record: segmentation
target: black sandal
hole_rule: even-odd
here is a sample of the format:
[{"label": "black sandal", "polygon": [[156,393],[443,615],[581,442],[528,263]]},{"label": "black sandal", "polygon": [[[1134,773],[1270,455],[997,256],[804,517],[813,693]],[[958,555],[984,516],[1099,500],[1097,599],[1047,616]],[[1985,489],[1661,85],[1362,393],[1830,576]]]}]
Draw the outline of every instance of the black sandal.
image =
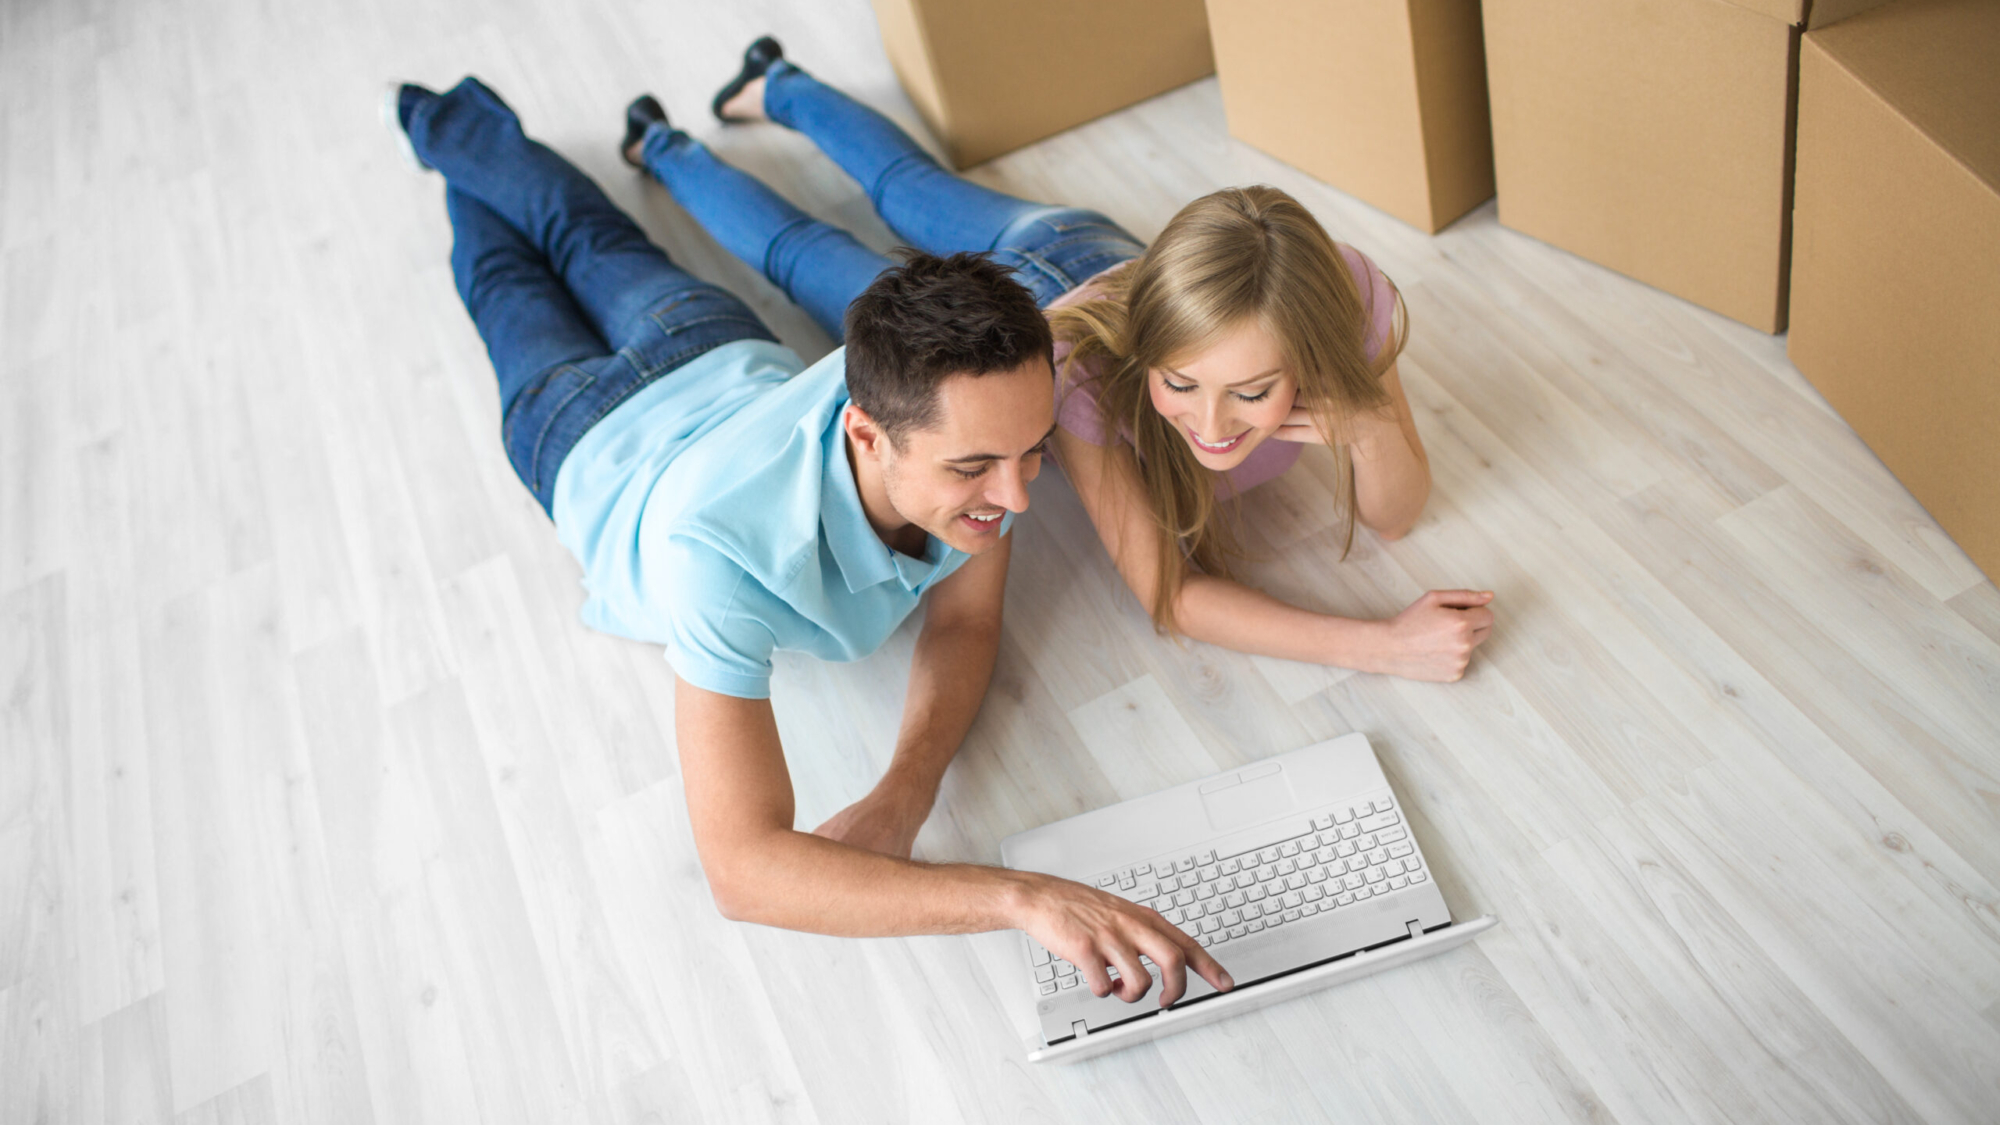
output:
[{"label": "black sandal", "polygon": [[655,97],[645,93],[628,105],[626,112],[626,131],[619,148],[620,157],[629,165],[643,170],[645,166],[643,159],[634,160],[630,154],[633,145],[642,139],[652,124],[670,125],[667,113]]},{"label": "black sandal", "polygon": [[757,39],[744,52],[742,69],[715,95],[711,107],[716,119],[726,122],[737,120],[723,116],[723,107],[740,93],[751,82],[764,76],[771,65],[784,57],[782,47],[775,38],[767,35]]}]

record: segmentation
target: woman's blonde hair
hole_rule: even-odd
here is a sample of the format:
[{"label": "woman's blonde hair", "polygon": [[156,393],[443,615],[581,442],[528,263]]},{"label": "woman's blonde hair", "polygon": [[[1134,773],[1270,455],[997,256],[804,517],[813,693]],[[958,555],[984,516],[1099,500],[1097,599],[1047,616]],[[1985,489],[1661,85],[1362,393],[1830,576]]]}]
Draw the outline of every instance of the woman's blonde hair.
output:
[{"label": "woman's blonde hair", "polygon": [[1343,441],[1354,416],[1389,404],[1380,376],[1400,353],[1407,335],[1407,318],[1398,293],[1389,337],[1377,357],[1367,351],[1374,310],[1348,268],[1338,247],[1307,209],[1282,190],[1263,185],[1217,191],[1184,206],[1141,258],[1106,280],[1102,297],[1048,312],[1056,340],[1072,345],[1060,381],[1068,388],[1080,363],[1097,367],[1092,388],[1107,426],[1122,428],[1132,442],[1158,534],[1158,567],[1150,614],[1160,632],[1175,632],[1173,609],[1188,565],[1227,578],[1230,558],[1239,554],[1234,533],[1218,515],[1217,474],[1201,465],[1173,425],[1152,407],[1148,383],[1152,370],[1186,360],[1247,319],[1257,320],[1274,336],[1297,387],[1296,405],[1306,408],[1335,457],[1345,525],[1343,552],[1351,546],[1356,513],[1352,465]]}]

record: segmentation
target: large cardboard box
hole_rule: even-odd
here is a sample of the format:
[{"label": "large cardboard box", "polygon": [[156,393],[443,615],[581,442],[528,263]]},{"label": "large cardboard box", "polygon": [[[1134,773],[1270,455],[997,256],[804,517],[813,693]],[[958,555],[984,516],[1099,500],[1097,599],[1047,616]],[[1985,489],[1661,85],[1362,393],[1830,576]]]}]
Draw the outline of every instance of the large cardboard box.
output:
[{"label": "large cardboard box", "polygon": [[970,166],[1214,72],[1203,0],[872,0],[887,54],[913,104],[959,168]]},{"label": "large cardboard box", "polygon": [[1427,232],[1435,232],[1495,194],[1479,0],[1207,0],[1217,70],[1232,135]]},{"label": "large cardboard box", "polygon": [[1905,0],[1805,36],[1801,66],[1790,354],[1795,364],[1988,575],[2000,580],[2000,4],[1990,0]]},{"label": "large cardboard box", "polygon": [[1801,33],[1875,6],[1879,0],[1484,0],[1484,25],[1501,223],[1767,332],[1785,327],[1795,74]]}]

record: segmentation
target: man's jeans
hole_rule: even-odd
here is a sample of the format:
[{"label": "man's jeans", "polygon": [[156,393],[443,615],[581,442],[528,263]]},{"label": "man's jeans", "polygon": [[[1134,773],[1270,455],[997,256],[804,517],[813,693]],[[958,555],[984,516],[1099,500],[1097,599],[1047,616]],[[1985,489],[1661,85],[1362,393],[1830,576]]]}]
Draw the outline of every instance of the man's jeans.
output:
[{"label": "man's jeans", "polygon": [[[943,168],[893,122],[782,60],[767,72],[764,105],[771,120],[800,131],[863,186],[878,214],[901,239],[926,252],[991,251],[1044,306],[1099,271],[1143,253],[1142,242],[1097,211],[1032,203],[971,183]],[[682,131],[654,125],[644,139],[644,157],[649,170],[722,245],[771,280],[835,339],[840,339],[845,308],[891,262],[840,229],[811,218],[756,179],[717,160],[707,148]]]},{"label": "man's jeans", "polygon": [[739,339],[777,339],[740,299],[681,270],[586,176],[547,147],[526,138],[512,109],[478,80],[468,77],[446,94],[425,96],[408,114],[407,130],[418,156],[443,174],[454,237],[452,264],[458,290],[484,341],[499,380],[504,448],[517,474],[547,512],[560,462],[589,427],[644,386],[708,350]]}]

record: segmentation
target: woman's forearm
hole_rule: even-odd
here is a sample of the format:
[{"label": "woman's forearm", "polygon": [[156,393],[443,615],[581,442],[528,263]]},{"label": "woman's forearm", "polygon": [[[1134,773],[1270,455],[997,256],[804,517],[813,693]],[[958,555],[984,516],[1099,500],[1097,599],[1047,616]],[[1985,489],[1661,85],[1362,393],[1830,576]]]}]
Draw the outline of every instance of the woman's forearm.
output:
[{"label": "woman's forearm", "polygon": [[1173,607],[1177,629],[1194,639],[1245,653],[1366,670],[1375,670],[1383,641],[1384,623],[1347,618],[1306,610],[1234,581],[1204,574],[1188,574]]},{"label": "woman's forearm", "polygon": [[1432,481],[1426,460],[1415,451],[1400,431],[1372,435],[1374,440],[1350,447],[1354,469],[1357,520],[1387,540],[1399,538],[1413,527],[1427,501]]},{"label": "woman's forearm", "polygon": [[1238,583],[1205,575],[1190,575],[1176,602],[1176,616],[1182,632],[1196,639],[1245,652],[1438,682],[1454,681],[1463,676],[1474,648],[1482,643],[1492,628],[1491,591],[1431,590],[1391,618],[1374,622],[1316,613],[1286,603]]},{"label": "woman's forearm", "polygon": [[1396,539],[1407,533],[1415,523],[1427,501],[1432,482],[1426,454],[1394,365],[1384,375],[1384,388],[1389,394],[1389,409],[1384,415],[1365,418],[1349,447],[1354,473],[1358,521],[1387,539]]}]

